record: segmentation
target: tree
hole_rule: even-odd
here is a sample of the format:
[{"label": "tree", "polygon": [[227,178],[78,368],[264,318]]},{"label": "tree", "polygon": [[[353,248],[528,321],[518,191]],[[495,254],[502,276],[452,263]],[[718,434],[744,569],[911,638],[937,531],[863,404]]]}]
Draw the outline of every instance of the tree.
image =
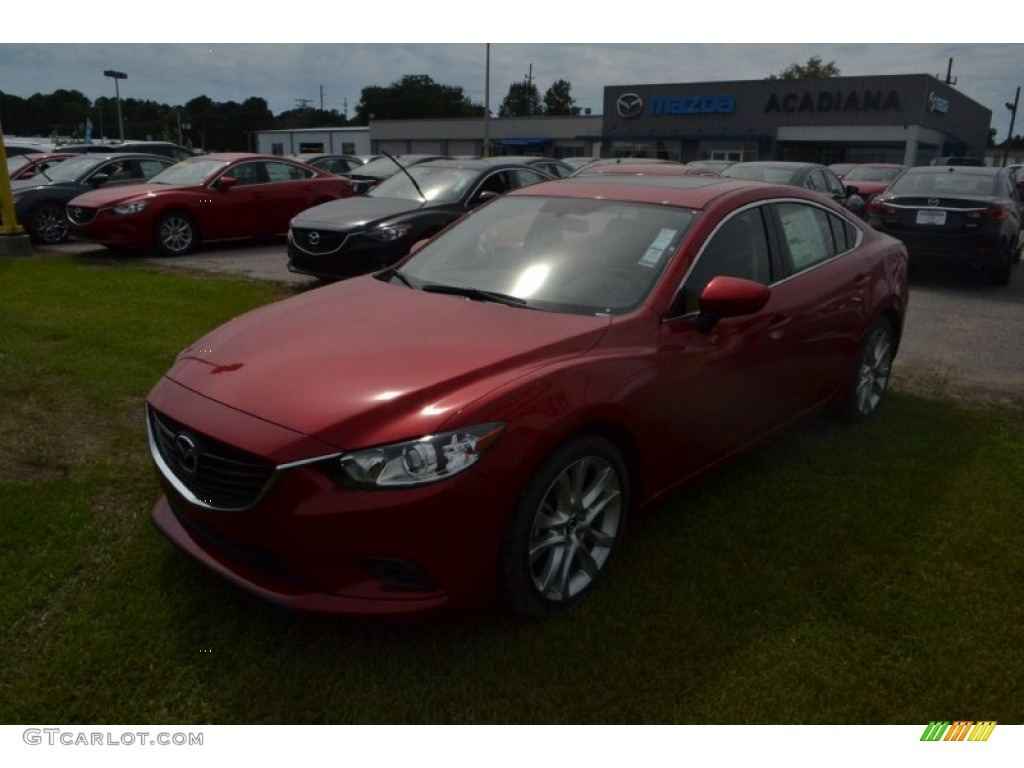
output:
[{"label": "tree", "polygon": [[818,79],[839,77],[840,71],[833,60],[824,65],[820,56],[811,56],[803,66],[794,62],[777,75],[771,75],[765,78],[771,80]]},{"label": "tree", "polygon": [[580,114],[580,108],[576,105],[571,93],[571,83],[563,79],[558,79],[544,94],[544,114],[548,116],[575,116]]},{"label": "tree", "polygon": [[352,122],[361,125],[368,125],[370,119],[384,120],[454,118],[483,116],[483,106],[473,103],[465,94],[461,86],[449,86],[436,83],[428,75],[406,75],[388,87],[372,86],[363,88],[360,101],[355,110],[356,116]]},{"label": "tree", "polygon": [[499,109],[499,117],[529,116],[542,115],[544,111],[538,90],[531,80],[524,80],[511,84],[508,92]]}]

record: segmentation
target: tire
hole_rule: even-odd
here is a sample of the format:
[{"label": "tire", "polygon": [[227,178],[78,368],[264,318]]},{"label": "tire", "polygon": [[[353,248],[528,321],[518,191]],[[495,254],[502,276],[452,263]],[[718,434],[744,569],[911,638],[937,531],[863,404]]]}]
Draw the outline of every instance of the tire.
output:
[{"label": "tire", "polygon": [[34,207],[29,217],[29,230],[32,241],[42,244],[55,244],[66,241],[69,227],[65,212],[64,207],[54,203],[42,203]]},{"label": "tire", "polygon": [[624,530],[629,508],[629,479],[624,461],[612,443],[600,436],[586,436],[567,442],[547,458],[527,484],[511,517],[503,545],[500,580],[503,595],[512,610],[523,616],[545,618],[565,610],[589,593],[605,574]]},{"label": "tire", "polygon": [[199,243],[199,234],[197,225],[192,217],[185,213],[177,211],[171,211],[162,215],[157,222],[154,233],[154,241],[159,252],[166,256],[183,256],[195,250]]},{"label": "tire", "polygon": [[1011,271],[1013,264],[1012,258],[1011,261],[1005,264],[990,267],[988,275],[989,283],[996,286],[1005,286],[1009,284]]},{"label": "tire", "polygon": [[866,336],[859,353],[844,411],[849,420],[860,421],[871,417],[877,410],[887,390],[890,378],[895,346],[895,338],[891,323],[883,317],[874,323]]}]

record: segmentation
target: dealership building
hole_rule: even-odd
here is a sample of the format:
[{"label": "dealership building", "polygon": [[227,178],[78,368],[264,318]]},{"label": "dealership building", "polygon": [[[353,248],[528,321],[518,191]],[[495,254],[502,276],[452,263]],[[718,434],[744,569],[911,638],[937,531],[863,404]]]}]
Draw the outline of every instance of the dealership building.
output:
[{"label": "dealership building", "polygon": [[533,117],[418,120],[372,120],[367,128],[333,128],[259,132],[259,151],[278,153],[357,150],[353,154],[389,152],[396,154],[593,156],[614,157],[638,156],[680,160],[717,159],[737,161],[768,160],[797,160],[829,164],[843,162],[891,162],[917,166],[943,156],[985,156],[992,112],[930,74],[789,80],[771,79],[674,84],[605,86],[603,116]]},{"label": "dealership building", "polygon": [[941,156],[985,156],[992,112],[935,77],[927,75],[880,76],[790,80],[773,79],[687,84],[613,86],[605,87],[603,140],[607,156],[640,155],[678,160],[715,159],[739,161],[764,160],[796,160],[829,164],[843,162],[893,162],[915,166]]}]

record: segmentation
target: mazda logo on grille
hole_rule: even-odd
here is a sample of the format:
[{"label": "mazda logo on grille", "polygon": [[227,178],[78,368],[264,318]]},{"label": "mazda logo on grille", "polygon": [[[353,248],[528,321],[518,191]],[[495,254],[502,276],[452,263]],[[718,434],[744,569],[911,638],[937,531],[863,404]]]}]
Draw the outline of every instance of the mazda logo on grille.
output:
[{"label": "mazda logo on grille", "polygon": [[182,469],[188,474],[193,475],[197,472],[199,464],[199,453],[196,445],[193,439],[187,433],[179,432],[174,437],[174,444],[178,462]]},{"label": "mazda logo on grille", "polygon": [[308,233],[308,240],[309,244],[314,246],[318,244],[320,240],[320,234],[315,231]]},{"label": "mazda logo on grille", "polygon": [[632,93],[627,93],[619,96],[616,103],[616,110],[619,116],[626,119],[630,119],[638,117],[643,112],[643,100],[638,94]]},{"label": "mazda logo on grille", "polygon": [[72,207],[70,210],[71,215],[74,217],[79,217],[81,214],[81,209],[77,207]]},{"label": "mazda logo on grille", "polygon": [[940,200],[936,198],[929,198],[927,202],[928,202],[928,205],[934,207],[939,205],[940,204]]}]

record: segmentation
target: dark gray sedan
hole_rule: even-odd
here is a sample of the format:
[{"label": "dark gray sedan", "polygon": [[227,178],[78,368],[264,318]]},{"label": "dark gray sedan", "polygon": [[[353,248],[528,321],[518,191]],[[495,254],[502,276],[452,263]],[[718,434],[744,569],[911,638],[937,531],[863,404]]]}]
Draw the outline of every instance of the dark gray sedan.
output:
[{"label": "dark gray sedan", "polygon": [[759,181],[801,187],[820,193],[859,215],[863,215],[865,204],[856,187],[851,185],[845,185],[829,167],[815,163],[778,161],[737,162],[719,172],[726,177]]},{"label": "dark gray sedan", "polygon": [[171,158],[147,154],[114,153],[110,154],[88,154],[70,158],[26,180],[11,181],[11,186],[16,218],[19,224],[26,229],[36,244],[56,244],[67,239],[69,227],[65,209],[67,203],[79,195],[97,188],[119,185],[136,184],[149,179],[176,162]]}]

